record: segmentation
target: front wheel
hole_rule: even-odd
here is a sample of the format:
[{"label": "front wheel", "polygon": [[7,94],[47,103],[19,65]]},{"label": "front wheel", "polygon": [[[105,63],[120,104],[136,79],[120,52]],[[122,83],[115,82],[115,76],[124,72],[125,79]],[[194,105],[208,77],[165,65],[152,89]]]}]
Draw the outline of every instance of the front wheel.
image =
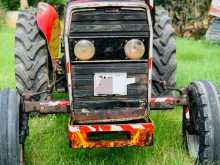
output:
[{"label": "front wheel", "polygon": [[188,94],[189,103],[187,109],[189,111],[184,111],[183,116],[183,131],[184,141],[189,152],[190,156],[198,160],[201,164],[218,163],[220,162],[220,105],[218,96],[217,91],[215,87],[211,82],[207,81],[197,81],[190,84]]},{"label": "front wheel", "polygon": [[16,92],[10,89],[6,89],[2,91],[0,91],[0,165],[22,165],[24,164],[23,157],[23,144],[19,144],[19,98]]}]

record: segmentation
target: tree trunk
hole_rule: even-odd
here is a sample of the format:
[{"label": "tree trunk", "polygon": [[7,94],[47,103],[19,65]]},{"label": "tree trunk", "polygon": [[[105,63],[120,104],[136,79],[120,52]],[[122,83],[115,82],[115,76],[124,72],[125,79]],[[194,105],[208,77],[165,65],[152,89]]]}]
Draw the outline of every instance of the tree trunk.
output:
[{"label": "tree trunk", "polygon": [[24,10],[29,8],[28,1],[29,0],[20,0],[20,9],[23,10]]}]

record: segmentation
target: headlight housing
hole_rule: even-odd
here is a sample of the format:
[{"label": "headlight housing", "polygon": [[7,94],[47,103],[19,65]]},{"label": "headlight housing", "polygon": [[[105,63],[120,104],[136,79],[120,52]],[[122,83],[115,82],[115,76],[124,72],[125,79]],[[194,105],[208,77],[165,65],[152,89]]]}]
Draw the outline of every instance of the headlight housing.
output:
[{"label": "headlight housing", "polygon": [[74,51],[75,56],[80,60],[90,60],[92,57],[93,59],[93,57],[95,53],[95,49],[94,45],[91,41],[87,40],[81,40],[75,44]]},{"label": "headlight housing", "polygon": [[130,59],[134,60],[141,59],[143,56],[145,52],[145,48],[144,44],[141,40],[137,39],[132,39],[130,40],[125,44],[124,49],[126,56]]}]

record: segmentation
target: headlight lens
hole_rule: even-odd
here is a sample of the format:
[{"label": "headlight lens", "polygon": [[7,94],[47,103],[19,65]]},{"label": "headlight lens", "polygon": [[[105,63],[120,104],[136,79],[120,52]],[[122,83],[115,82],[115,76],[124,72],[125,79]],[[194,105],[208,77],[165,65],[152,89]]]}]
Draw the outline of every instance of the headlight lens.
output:
[{"label": "headlight lens", "polygon": [[95,52],[95,48],[93,43],[88,40],[79,40],[81,41],[77,42],[74,48],[74,52],[76,57],[80,60],[89,60],[94,56]]},{"label": "headlight lens", "polygon": [[124,48],[125,53],[128,58],[131,59],[135,60],[140,59],[142,58],[145,52],[145,48],[144,44],[141,40],[137,39],[132,39],[130,40],[126,43],[126,44]]}]

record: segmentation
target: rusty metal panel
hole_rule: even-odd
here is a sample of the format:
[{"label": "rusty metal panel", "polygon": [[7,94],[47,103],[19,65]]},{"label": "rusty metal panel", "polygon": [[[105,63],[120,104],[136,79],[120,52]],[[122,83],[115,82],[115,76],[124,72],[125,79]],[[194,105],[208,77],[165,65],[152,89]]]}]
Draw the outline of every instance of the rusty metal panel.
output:
[{"label": "rusty metal panel", "polygon": [[[93,63],[73,64],[73,91],[74,103],[73,101],[74,108],[75,120],[80,122],[82,120],[83,124],[87,121],[91,122],[92,121],[123,121],[126,119],[132,120],[135,119],[143,118],[146,112],[146,107],[145,103],[147,96],[147,69],[146,62],[138,62],[134,63],[99,63],[95,64]],[[109,80],[103,80],[100,82],[99,76],[102,76],[103,78],[111,77]],[[102,87],[98,87],[99,84]],[[123,85],[124,89],[121,89]]]},{"label": "rusty metal panel", "polygon": [[137,109],[138,108],[119,108],[117,109],[111,109],[97,110],[91,109],[93,110],[85,109],[80,109],[76,111],[75,110],[75,115],[76,123],[98,123],[111,122],[126,121],[130,121],[144,118],[144,115],[145,117],[147,112],[145,109],[141,108]]},{"label": "rusty metal panel", "polygon": [[[73,95],[75,100],[87,100],[87,101],[98,100],[103,101],[108,100],[119,100],[124,98],[125,99],[136,99],[136,103],[137,102],[142,98],[142,99],[146,98],[147,92],[147,73],[146,62],[141,62],[137,63],[116,63],[100,64],[102,63],[96,64],[87,63],[85,64],[74,64],[73,67],[73,87],[74,91]],[[100,98],[95,96],[94,87],[94,80],[95,74],[99,74],[100,73],[104,73],[108,74],[115,73],[126,73],[127,75],[127,80],[133,79],[133,83],[127,83],[127,95],[118,97],[118,96],[113,94],[105,97]],[[78,102],[76,101],[75,104],[75,109],[85,108],[80,106],[77,106]]]},{"label": "rusty metal panel", "polygon": [[151,100],[151,106],[154,107],[158,107],[162,106],[160,107],[166,106],[164,107],[171,106],[186,105],[187,103],[187,96],[183,95],[178,97],[177,96],[173,96],[159,97],[152,97]]},{"label": "rusty metal panel", "polygon": [[[153,143],[153,132],[154,130],[153,125],[150,121],[149,123],[145,123],[123,124],[108,124],[86,125],[69,125],[68,130],[68,137],[70,145],[73,148],[90,148],[111,147],[115,147],[136,146],[141,146],[152,145]],[[88,137],[91,133],[95,135],[95,134],[100,135],[98,134],[104,135],[110,133],[120,133],[118,134],[125,133],[130,135],[126,138],[124,138],[113,140],[106,140],[100,136],[99,135],[99,139],[95,140],[92,140]]]},{"label": "rusty metal panel", "polygon": [[59,113],[66,113],[70,110],[69,109],[70,104],[68,100],[63,100],[53,101],[49,100],[51,101],[40,101],[42,102],[34,101],[24,101],[24,112],[36,112],[48,114]]}]

